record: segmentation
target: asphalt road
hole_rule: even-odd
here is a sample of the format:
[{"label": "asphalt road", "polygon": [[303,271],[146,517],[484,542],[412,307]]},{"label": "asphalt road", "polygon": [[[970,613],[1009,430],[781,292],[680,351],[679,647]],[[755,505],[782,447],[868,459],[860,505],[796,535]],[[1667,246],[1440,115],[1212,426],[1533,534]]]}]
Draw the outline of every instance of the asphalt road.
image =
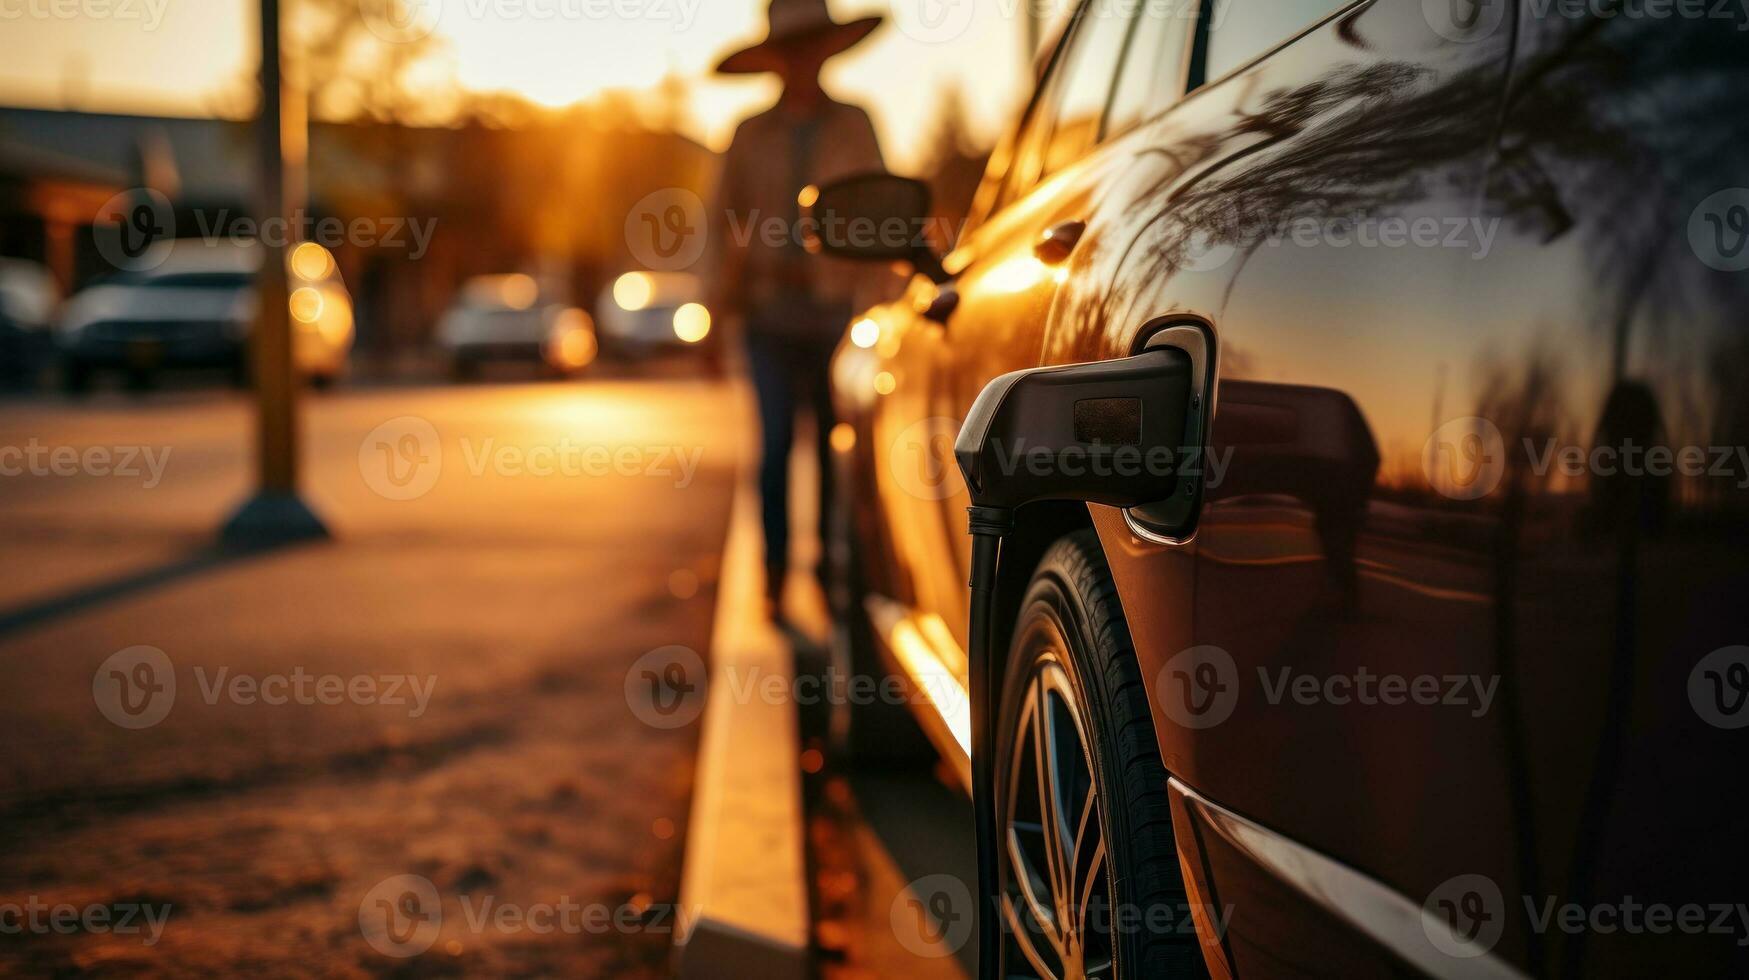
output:
[{"label": "asphalt road", "polygon": [[728,388],[696,382],[589,380],[575,383],[352,390],[308,401],[306,493],[337,539],[243,558],[209,551],[215,529],[250,488],[251,415],[241,396],[208,391],[0,401],[0,826],[0,973],[94,970],[118,974],[378,975],[382,974],[661,975],[676,907],[696,730],[655,724],[626,681],[640,655],[671,644],[707,650],[718,560],[747,413]]}]

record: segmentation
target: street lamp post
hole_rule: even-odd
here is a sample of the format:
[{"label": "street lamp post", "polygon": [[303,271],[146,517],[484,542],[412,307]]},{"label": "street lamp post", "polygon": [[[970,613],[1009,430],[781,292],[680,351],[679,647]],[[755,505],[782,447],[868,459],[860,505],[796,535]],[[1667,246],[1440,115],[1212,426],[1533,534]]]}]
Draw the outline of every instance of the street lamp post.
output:
[{"label": "street lamp post", "polygon": [[[258,407],[257,439],[258,487],[255,495],[236,512],[222,531],[223,544],[240,547],[260,547],[330,536],[326,526],[299,496],[298,380],[294,363],[287,276],[287,236],[262,234],[258,243],[263,253],[258,285],[259,311],[251,341],[254,383]],[[298,92],[288,92],[282,68],[279,0],[260,0],[261,98],[258,131],[257,206],[262,230],[277,224],[289,229],[296,224],[288,220],[291,207],[303,195],[308,126]]]}]

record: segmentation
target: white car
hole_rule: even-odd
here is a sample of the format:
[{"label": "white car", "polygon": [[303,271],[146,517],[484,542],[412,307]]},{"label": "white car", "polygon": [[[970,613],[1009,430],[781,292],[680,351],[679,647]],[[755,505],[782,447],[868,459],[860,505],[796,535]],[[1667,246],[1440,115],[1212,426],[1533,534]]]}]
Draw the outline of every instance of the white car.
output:
[{"label": "white car", "polygon": [[[230,368],[238,380],[248,377],[248,342],[260,307],[256,282],[264,250],[254,242],[210,242],[184,240],[160,243],[161,254],[149,254],[140,271],[123,272],[86,288],[68,300],[54,332],[63,367],[63,382],[70,391],[85,391],[95,370],[106,368],[123,369],[134,383],[143,384],[160,367],[205,366]],[[318,386],[327,386],[345,373],[354,339],[353,305],[332,255],[320,245],[307,242],[295,246],[287,255],[294,357],[298,371]]]},{"label": "white car", "polygon": [[598,302],[598,319],[604,341],[615,351],[635,356],[673,347],[693,347],[703,344],[710,335],[712,327],[711,314],[701,301],[702,287],[698,278],[688,273],[632,271],[620,276],[603,291]]},{"label": "white car", "polygon": [[544,295],[538,281],[524,273],[475,277],[467,280],[438,325],[437,340],[458,379],[473,376],[481,363],[490,360],[515,360],[539,364],[562,376],[579,372],[594,360],[598,349],[594,325],[587,312]]},{"label": "white car", "polygon": [[28,384],[34,380],[39,363],[49,350],[49,331],[59,299],[59,292],[52,274],[42,264],[22,259],[0,258],[0,382],[15,382]]}]

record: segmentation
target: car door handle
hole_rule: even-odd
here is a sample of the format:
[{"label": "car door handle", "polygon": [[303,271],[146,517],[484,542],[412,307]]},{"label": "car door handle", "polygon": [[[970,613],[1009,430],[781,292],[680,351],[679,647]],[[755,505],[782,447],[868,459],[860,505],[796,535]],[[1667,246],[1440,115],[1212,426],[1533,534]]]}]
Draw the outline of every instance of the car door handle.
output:
[{"label": "car door handle", "polygon": [[1079,220],[1069,220],[1056,225],[1045,231],[1034,247],[1035,256],[1044,263],[1054,265],[1064,262],[1071,255],[1086,229],[1086,222]]}]

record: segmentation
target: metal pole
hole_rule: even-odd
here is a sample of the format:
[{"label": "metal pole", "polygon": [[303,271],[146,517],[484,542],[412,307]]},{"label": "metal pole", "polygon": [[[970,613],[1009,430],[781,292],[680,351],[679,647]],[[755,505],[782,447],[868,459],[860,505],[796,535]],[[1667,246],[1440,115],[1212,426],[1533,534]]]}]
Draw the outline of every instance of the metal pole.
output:
[{"label": "metal pole", "polygon": [[261,101],[258,125],[257,212],[262,232],[257,244],[263,254],[258,283],[259,309],[251,340],[257,415],[258,492],[229,522],[222,533],[225,544],[257,548],[329,535],[321,521],[298,497],[299,476],[298,381],[294,360],[286,263],[292,206],[301,207],[307,124],[300,100],[288,93],[281,61],[280,0],[260,0]]},{"label": "metal pole", "polygon": [[[293,372],[285,243],[274,235],[263,235],[260,244],[264,251],[260,282],[259,318],[253,333],[255,387],[259,403],[258,440],[260,490],[264,493],[295,494],[298,481],[296,395]],[[288,214],[287,169],[284,152],[283,71],[281,66],[279,0],[260,0],[261,78],[261,109],[258,123],[259,161],[258,213],[264,229],[277,218],[283,220]]]}]

